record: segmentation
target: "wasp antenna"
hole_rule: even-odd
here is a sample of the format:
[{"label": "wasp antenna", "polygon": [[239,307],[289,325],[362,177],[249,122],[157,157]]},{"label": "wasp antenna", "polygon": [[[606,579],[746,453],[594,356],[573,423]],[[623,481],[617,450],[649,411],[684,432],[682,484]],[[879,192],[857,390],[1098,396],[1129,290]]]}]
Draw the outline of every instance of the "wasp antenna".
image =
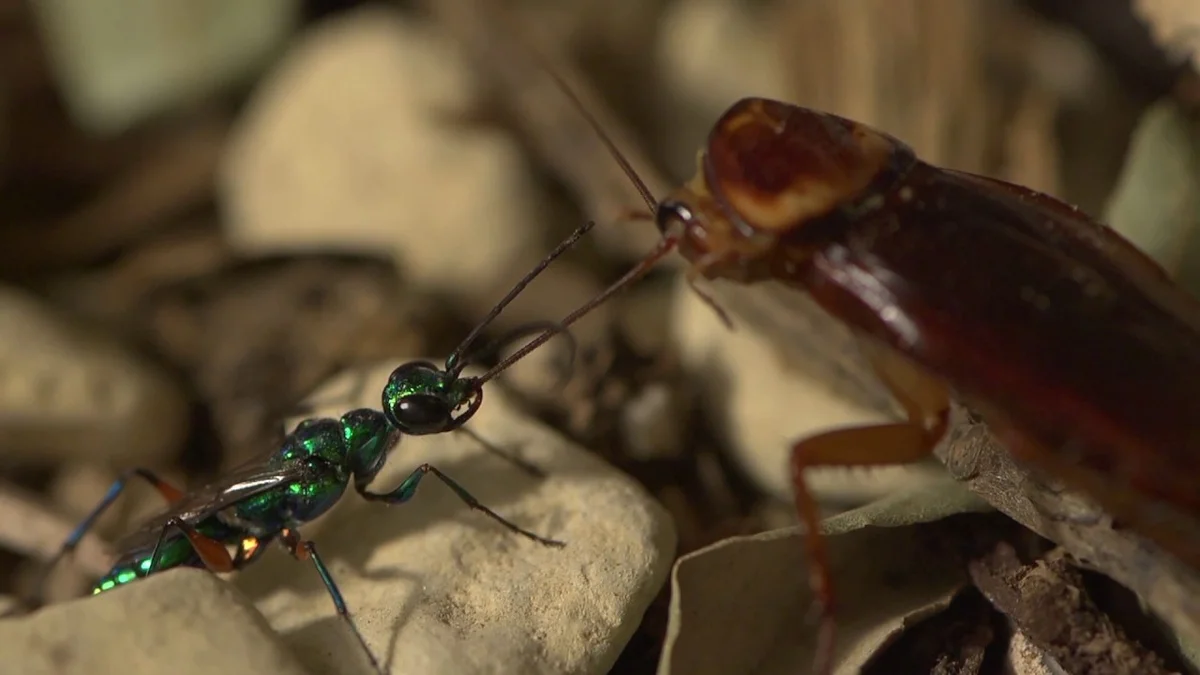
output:
[{"label": "wasp antenna", "polygon": [[579,227],[544,258],[518,282],[509,291],[490,311],[481,322],[477,324],[445,361],[446,372],[456,378],[468,364],[465,354],[478,337],[503,310],[510,303],[543,271],[556,259],[573,246],[589,231],[595,226],[595,221],[588,221]]},{"label": "wasp antenna", "polygon": [[540,333],[547,332],[561,335],[567,341],[569,362],[573,364],[578,348],[578,344],[574,336],[559,322],[543,320],[523,324],[511,330],[483,348],[468,356],[468,360],[477,360],[498,352],[506,346]]},{"label": "wasp antenna", "polygon": [[[574,336],[561,322],[547,321],[526,323],[497,340],[479,353],[491,353],[522,339],[528,338],[535,334],[548,336],[547,340],[559,335],[566,339],[568,347],[567,359],[568,369],[558,386],[563,386],[572,378],[578,344]],[[488,372],[473,381],[480,386],[496,373]],[[525,350],[522,355],[527,355],[529,350]]]},{"label": "wasp antenna", "polygon": [[480,385],[492,379],[559,333],[564,331],[572,324],[605,302],[614,295],[644,276],[662,259],[675,249],[679,238],[672,236],[663,237],[653,250],[620,278],[599,294],[576,309],[556,325],[554,329],[548,330],[502,361],[490,370],[475,380]]},{"label": "wasp antenna", "polygon": [[[630,284],[644,276],[663,258],[677,246],[680,239],[676,236],[667,235],[663,237],[655,248],[624,275],[599,294],[578,308],[559,323],[557,329],[546,331],[475,380],[479,386],[492,379],[604,302]],[[536,40],[528,39],[527,44],[528,52],[567,97],[595,134],[638,192],[648,209],[648,215],[652,218],[658,207],[658,201],[648,186],[579,96],[547,61],[534,45]],[[511,29],[520,32],[522,28],[509,21]]]}]

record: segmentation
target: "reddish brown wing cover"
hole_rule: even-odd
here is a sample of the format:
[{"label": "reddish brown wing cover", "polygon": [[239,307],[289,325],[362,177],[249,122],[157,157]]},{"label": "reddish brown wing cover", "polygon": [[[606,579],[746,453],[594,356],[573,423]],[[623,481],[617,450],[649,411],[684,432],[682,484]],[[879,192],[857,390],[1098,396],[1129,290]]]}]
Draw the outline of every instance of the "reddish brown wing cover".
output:
[{"label": "reddish brown wing cover", "polygon": [[814,235],[823,238],[800,280],[823,306],[858,329],[892,345],[947,381],[968,404],[1003,414],[1008,425],[1047,450],[1074,455],[1066,459],[1200,516],[1200,306],[1114,233],[1060,202],[1019,187],[918,163],[888,193],[886,207],[845,219],[838,212],[799,227],[787,238],[811,251]]}]

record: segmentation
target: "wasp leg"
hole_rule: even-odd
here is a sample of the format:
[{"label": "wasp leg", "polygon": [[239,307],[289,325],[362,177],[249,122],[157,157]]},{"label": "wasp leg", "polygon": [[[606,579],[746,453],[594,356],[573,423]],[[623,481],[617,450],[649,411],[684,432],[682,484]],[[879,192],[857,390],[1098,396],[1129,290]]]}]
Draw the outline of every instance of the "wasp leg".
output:
[{"label": "wasp leg", "polygon": [[384,672],[350,615],[343,597],[334,579],[318,554],[315,543],[302,538],[297,530],[290,529],[282,530],[281,541],[290,553],[299,561],[311,560],[332,600],[338,615],[344,621],[356,638],[374,669],[382,675]]},{"label": "wasp leg", "polygon": [[804,473],[809,467],[830,466],[853,467],[875,466],[915,462],[929,456],[945,431],[948,418],[949,396],[943,385],[906,360],[872,345],[864,345],[867,356],[878,375],[907,413],[907,422],[834,430],[799,441],[792,448],[790,464],[796,510],[806,530],[805,543],[809,560],[809,583],[818,604],[820,615],[814,674],[825,675],[832,669],[835,628],[835,597],[825,541],[820,529],[820,516],[818,504],[807,488]]},{"label": "wasp leg", "polygon": [[168,534],[172,528],[180,530],[207,570],[216,573],[223,573],[239,570],[258,559],[265,551],[273,537],[262,538],[250,535],[243,536],[237,543],[235,554],[231,556],[226,548],[227,543],[200,533],[190,522],[177,518],[169,521],[163,526],[150,556],[146,570],[140,574],[143,578],[160,571],[161,546],[165,543]]},{"label": "wasp leg", "polygon": [[45,583],[50,573],[59,561],[74,551],[84,536],[94,527],[95,523],[122,493],[130,480],[135,477],[140,477],[152,486],[170,504],[177,502],[183,497],[184,493],[146,468],[132,468],[121,473],[102,499],[68,536],[54,556],[47,562],[35,586],[35,596],[25,602],[33,607],[40,606]]},{"label": "wasp leg", "polygon": [[273,537],[265,537],[245,536],[238,543],[232,563],[233,569],[239,570],[258,559],[267,549],[267,545],[272,541]]},{"label": "wasp leg", "polygon": [[456,428],[456,432],[461,432],[474,440],[491,453],[509,462],[523,471],[536,478],[545,478],[546,474],[544,470],[511,452],[492,443],[472,430],[464,426]]},{"label": "wasp leg", "polygon": [[[158,571],[162,545],[166,540],[168,532],[173,528],[181,532],[188,540],[191,546],[206,567],[213,572],[221,573],[234,571],[237,567],[224,542],[200,533],[192,524],[180,518],[173,518],[165,522],[150,556],[149,566],[144,576],[148,576]],[[245,540],[239,543],[238,555],[241,560],[241,564],[245,564],[247,557],[253,557],[257,552],[250,550],[248,555],[242,552],[244,548],[251,549]]]},{"label": "wasp leg", "polygon": [[430,464],[422,464],[409,475],[397,488],[387,493],[373,493],[356,484],[356,489],[363,498],[372,501],[380,501],[390,504],[400,504],[408,501],[414,496],[421,480],[427,473],[431,473],[456,493],[459,498],[472,509],[481,512],[514,533],[521,535],[544,545],[559,547],[565,546],[564,542],[545,538],[517,526],[482,504],[464,488],[451,478]]}]

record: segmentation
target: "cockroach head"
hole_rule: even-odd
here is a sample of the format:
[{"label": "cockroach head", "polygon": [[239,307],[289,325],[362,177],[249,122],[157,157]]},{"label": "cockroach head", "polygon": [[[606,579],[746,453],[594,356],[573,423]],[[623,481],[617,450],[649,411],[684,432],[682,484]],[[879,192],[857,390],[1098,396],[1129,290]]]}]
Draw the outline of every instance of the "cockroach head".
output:
[{"label": "cockroach head", "polygon": [[709,278],[723,277],[749,281],[753,275],[754,263],[772,248],[776,239],[774,235],[755,232],[745,227],[735,214],[730,214],[713,195],[705,178],[705,152],[697,154],[698,171],[692,179],[666,196],[657,207],[655,221],[664,238],[674,240],[681,255],[690,262],[698,273]]},{"label": "cockroach head", "polygon": [[860,198],[881,170],[887,167],[898,144],[888,136],[851,120],[767,99],[748,98],[735,103],[714,126],[705,150],[699,153],[697,175],[666,198],[658,208],[657,223],[666,236],[674,232],[680,239],[680,252],[695,264],[704,261],[716,267],[726,267],[736,258],[743,266],[773,250],[778,240],[840,206]]}]

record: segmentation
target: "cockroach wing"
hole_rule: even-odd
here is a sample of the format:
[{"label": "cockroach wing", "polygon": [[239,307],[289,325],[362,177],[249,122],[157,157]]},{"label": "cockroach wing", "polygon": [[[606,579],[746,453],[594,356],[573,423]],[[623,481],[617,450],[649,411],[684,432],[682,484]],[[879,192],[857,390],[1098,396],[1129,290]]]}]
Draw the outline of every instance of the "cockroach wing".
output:
[{"label": "cockroach wing", "polygon": [[[983,414],[1016,454],[1028,460],[1063,461],[1094,477],[1107,477],[1107,489],[1136,492],[1143,503],[1156,498],[1200,521],[1200,303],[1170,282],[1162,270],[1112,231],[1059,201],[1018,186],[918,163],[886,194],[886,206],[855,219],[836,212],[825,219],[843,219],[837,228],[810,222],[796,232],[811,252],[813,231],[822,234],[803,281],[819,304],[854,328],[889,345],[946,381],[966,403]],[[1126,493],[1124,503],[1138,502]]]}]

